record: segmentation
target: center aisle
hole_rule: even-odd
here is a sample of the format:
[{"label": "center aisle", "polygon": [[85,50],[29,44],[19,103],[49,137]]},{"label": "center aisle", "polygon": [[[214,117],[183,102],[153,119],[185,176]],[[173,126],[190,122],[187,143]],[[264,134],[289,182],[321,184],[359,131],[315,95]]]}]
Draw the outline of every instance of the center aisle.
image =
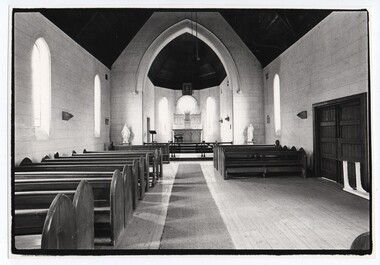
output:
[{"label": "center aisle", "polygon": [[160,249],[235,249],[230,236],[208,187],[199,164],[180,164],[173,185],[164,229],[160,245]]}]

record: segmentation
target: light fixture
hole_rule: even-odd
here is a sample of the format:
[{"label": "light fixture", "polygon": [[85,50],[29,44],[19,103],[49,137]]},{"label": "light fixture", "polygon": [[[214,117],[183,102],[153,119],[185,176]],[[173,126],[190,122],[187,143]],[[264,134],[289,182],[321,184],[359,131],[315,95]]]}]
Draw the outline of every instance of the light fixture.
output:
[{"label": "light fixture", "polygon": [[62,120],[63,120],[67,121],[71,119],[74,115],[68,112],[64,111],[62,111]]},{"label": "light fixture", "polygon": [[230,117],[227,115],[225,119],[225,120],[229,122],[230,121]]},{"label": "light fixture", "polygon": [[307,111],[305,110],[300,112],[296,115],[300,118],[303,119],[307,119]]}]

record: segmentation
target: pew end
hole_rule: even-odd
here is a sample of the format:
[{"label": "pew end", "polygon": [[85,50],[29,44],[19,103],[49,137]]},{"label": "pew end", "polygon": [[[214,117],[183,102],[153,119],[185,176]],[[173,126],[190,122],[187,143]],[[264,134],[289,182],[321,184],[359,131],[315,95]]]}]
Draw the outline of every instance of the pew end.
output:
[{"label": "pew end", "polygon": [[75,211],[70,198],[63,194],[58,194],[53,201],[48,211],[43,228],[42,234],[41,245],[42,249],[76,249],[76,234]]},{"label": "pew end", "polygon": [[27,157],[26,157],[20,162],[19,166],[25,166],[32,165],[33,163],[31,159]]},{"label": "pew end", "polygon": [[43,162],[47,160],[48,159],[50,159],[50,156],[49,155],[45,155],[42,159],[41,162]]},{"label": "pew end", "polygon": [[76,224],[77,224],[76,231],[77,245],[77,249],[94,249],[94,199],[93,190],[91,184],[85,180],[81,180],[81,181],[76,190],[73,200],[73,205],[75,210]]},{"label": "pew end", "polygon": [[113,246],[117,244],[124,229],[124,193],[124,181],[121,173],[119,170],[115,170],[112,178],[111,185],[110,196],[111,208],[110,206],[111,211],[110,215],[111,223],[111,242]]},{"label": "pew end", "polygon": [[355,239],[352,243],[350,247],[351,250],[370,250],[371,248],[371,240],[369,231],[361,234],[357,237]]}]

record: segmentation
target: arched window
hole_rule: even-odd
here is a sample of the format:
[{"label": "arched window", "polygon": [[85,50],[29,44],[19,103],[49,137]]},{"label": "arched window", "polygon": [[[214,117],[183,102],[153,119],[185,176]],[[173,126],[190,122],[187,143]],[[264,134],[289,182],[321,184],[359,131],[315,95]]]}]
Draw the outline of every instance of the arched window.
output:
[{"label": "arched window", "polygon": [[33,46],[31,62],[32,74],[32,90],[33,106],[34,126],[38,131],[37,135],[49,136],[50,128],[51,106],[51,61],[49,48],[47,44],[43,38],[38,38]]},{"label": "arched window", "polygon": [[168,99],[165,97],[164,97],[160,100],[159,105],[159,120],[161,125],[160,128],[163,135],[167,135],[168,125],[168,117],[169,113],[168,106]]},{"label": "arched window", "polygon": [[195,114],[199,112],[198,109],[198,105],[197,101],[194,97],[187,95],[180,97],[177,102],[177,113],[186,113]]},{"label": "arched window", "polygon": [[212,97],[208,97],[206,103],[207,124],[207,134],[210,142],[213,135],[214,131],[215,111],[216,112],[215,106],[215,102],[213,98]]},{"label": "arched window", "polygon": [[101,111],[101,88],[100,79],[98,75],[96,75],[94,81],[94,136],[96,137],[100,137]]},{"label": "arched window", "polygon": [[274,117],[275,129],[275,133],[276,135],[280,135],[281,133],[281,113],[280,94],[280,80],[278,74],[276,74],[274,78],[273,84],[273,88],[274,108]]},{"label": "arched window", "polygon": [[215,116],[215,111],[216,113],[215,106],[215,102],[213,98],[212,97],[208,97],[206,103],[207,121],[207,127],[209,132],[211,132],[213,128]]}]

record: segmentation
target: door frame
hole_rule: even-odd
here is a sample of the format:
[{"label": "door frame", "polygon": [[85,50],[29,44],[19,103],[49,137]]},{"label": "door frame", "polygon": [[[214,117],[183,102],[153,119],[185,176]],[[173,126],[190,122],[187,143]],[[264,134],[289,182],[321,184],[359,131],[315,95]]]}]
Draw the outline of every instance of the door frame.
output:
[{"label": "door frame", "polygon": [[367,108],[367,101],[368,97],[366,92],[362,93],[340,98],[312,104],[313,120],[313,146],[314,160],[313,158],[314,166],[314,171],[316,176],[320,176],[320,163],[319,159],[320,155],[320,145],[318,140],[320,135],[319,128],[319,117],[317,117],[317,114],[320,109],[325,107],[329,107],[346,103],[351,101],[360,100],[361,108],[361,120],[363,120],[363,129],[361,137],[364,144],[364,151],[363,149],[364,157],[364,171],[369,182],[368,186],[371,191],[372,184],[369,165],[370,165],[369,156],[370,158],[369,151],[370,128],[368,127],[370,114]]}]

